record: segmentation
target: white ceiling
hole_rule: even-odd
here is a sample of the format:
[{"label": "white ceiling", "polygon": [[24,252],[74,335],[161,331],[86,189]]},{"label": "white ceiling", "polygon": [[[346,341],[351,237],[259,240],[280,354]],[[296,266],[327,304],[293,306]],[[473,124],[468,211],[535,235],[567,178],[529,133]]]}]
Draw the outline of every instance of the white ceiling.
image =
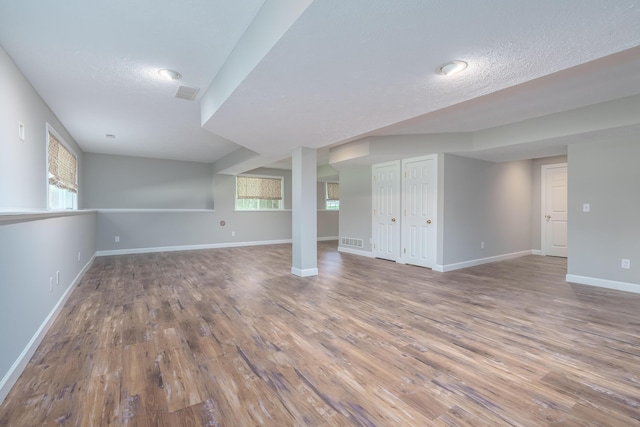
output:
[{"label": "white ceiling", "polygon": [[[640,0],[541,0],[528,2],[507,0],[464,1],[430,0],[298,0],[294,1],[232,0],[136,1],[112,0],[48,2],[26,0],[0,3],[0,42],[84,151],[128,155],[212,162],[243,146],[271,161],[288,156],[292,148],[333,146],[367,136],[477,131],[640,93]],[[440,65],[455,58],[470,62],[465,73],[447,78],[434,72]],[[178,83],[202,89],[195,102],[173,98]],[[171,67],[184,75],[179,83],[160,80],[156,70]],[[545,146],[559,146],[556,141],[527,147],[527,156],[543,155]],[[497,151],[495,159],[504,159],[505,152]],[[116,140],[107,139],[104,134],[116,134]]]}]

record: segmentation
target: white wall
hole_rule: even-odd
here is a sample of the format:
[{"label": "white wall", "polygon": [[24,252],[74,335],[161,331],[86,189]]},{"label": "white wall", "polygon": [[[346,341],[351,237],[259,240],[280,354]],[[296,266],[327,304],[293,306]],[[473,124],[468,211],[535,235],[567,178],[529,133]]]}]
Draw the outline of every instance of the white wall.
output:
[{"label": "white wall", "polygon": [[[640,206],[640,168],[638,164],[640,157],[640,140],[637,136],[627,140],[587,142],[571,145],[568,152],[569,166],[568,171],[569,187],[568,274],[584,279],[594,279],[590,284],[616,287],[615,283],[597,283],[598,279],[635,285],[622,288],[627,290],[640,291]],[[621,269],[621,258],[631,259],[631,269]],[[590,212],[586,213],[582,211],[583,203],[590,203]]]}]

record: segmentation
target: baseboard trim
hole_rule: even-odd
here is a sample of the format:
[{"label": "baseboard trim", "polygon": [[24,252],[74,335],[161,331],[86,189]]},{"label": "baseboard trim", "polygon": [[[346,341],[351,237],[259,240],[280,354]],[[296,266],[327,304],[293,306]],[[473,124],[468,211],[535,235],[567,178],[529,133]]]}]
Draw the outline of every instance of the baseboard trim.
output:
[{"label": "baseboard trim", "polygon": [[300,277],[304,277],[317,276],[318,274],[318,268],[301,269],[293,267],[291,269],[291,273],[295,275]]},{"label": "baseboard trim", "polygon": [[61,297],[27,344],[19,356],[2,379],[0,381],[0,404],[2,403],[24,370],[48,331],[60,312],[74,289],[92,265],[96,257],[95,253],[69,285]]},{"label": "baseboard trim", "polygon": [[339,246],[338,249],[339,252],[347,253],[366,257],[370,258],[374,258],[373,253],[367,251],[349,248],[341,246]]},{"label": "baseboard trim", "polygon": [[545,253],[541,250],[532,250],[531,253],[533,255],[541,256],[545,256]]},{"label": "baseboard trim", "polygon": [[293,243],[291,239],[283,239],[281,240],[255,241],[247,242],[232,242],[209,244],[196,245],[176,246],[136,248],[117,250],[105,250],[97,252],[97,256],[126,255],[133,254],[154,253],[163,252],[186,251],[194,250],[213,249],[235,247],[268,245]]},{"label": "baseboard trim", "polygon": [[[234,242],[194,245],[167,246],[159,247],[136,248],[113,250],[104,250],[96,252],[97,256],[106,256],[151,253],[168,252],[183,251],[211,249],[237,247],[254,246],[258,246],[280,244],[291,244],[293,239],[281,239],[279,240],[256,241]],[[327,241],[338,240],[338,236],[331,236],[327,237],[318,237],[316,241]]]},{"label": "baseboard trim", "polygon": [[441,265],[437,265],[432,269],[440,272],[446,272],[479,265],[505,260],[516,258],[524,256],[531,255],[533,251],[531,250],[522,251],[483,258],[466,261],[457,263]]},{"label": "baseboard trim", "polygon": [[576,275],[571,274],[567,274],[565,280],[568,282],[616,290],[634,293],[640,293],[640,284],[616,281]]}]

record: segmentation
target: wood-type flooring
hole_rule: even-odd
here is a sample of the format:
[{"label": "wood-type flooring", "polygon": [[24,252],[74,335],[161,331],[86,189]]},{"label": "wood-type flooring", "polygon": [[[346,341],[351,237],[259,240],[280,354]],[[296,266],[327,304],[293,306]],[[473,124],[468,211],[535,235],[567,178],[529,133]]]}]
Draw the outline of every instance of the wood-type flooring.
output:
[{"label": "wood-type flooring", "polygon": [[531,256],[445,273],[337,252],[335,242],[319,243],[319,277],[301,278],[291,275],[291,245],[282,245],[99,257],[74,291],[26,369],[0,408],[0,426],[368,426],[640,426],[640,295],[565,283],[566,259]]}]

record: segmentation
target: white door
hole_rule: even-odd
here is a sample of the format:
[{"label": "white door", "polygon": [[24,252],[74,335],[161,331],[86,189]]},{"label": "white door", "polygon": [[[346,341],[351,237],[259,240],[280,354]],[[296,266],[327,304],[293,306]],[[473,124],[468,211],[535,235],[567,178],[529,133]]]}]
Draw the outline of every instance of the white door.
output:
[{"label": "white door", "polygon": [[433,268],[436,262],[437,232],[436,204],[437,200],[437,156],[432,156],[403,160],[403,205],[402,228],[402,261],[406,263],[426,267]]},{"label": "white door", "polygon": [[542,171],[542,176],[544,181],[543,188],[543,217],[542,222],[543,250],[545,255],[563,257],[567,257],[567,197],[568,193],[567,174],[567,164],[560,164],[556,165],[544,165]]},{"label": "white door", "polygon": [[372,222],[373,226],[372,234],[373,238],[373,255],[376,257],[395,261],[399,258],[400,252],[399,248],[400,240],[400,161],[394,161],[373,166],[372,182],[373,194],[373,218]]}]

